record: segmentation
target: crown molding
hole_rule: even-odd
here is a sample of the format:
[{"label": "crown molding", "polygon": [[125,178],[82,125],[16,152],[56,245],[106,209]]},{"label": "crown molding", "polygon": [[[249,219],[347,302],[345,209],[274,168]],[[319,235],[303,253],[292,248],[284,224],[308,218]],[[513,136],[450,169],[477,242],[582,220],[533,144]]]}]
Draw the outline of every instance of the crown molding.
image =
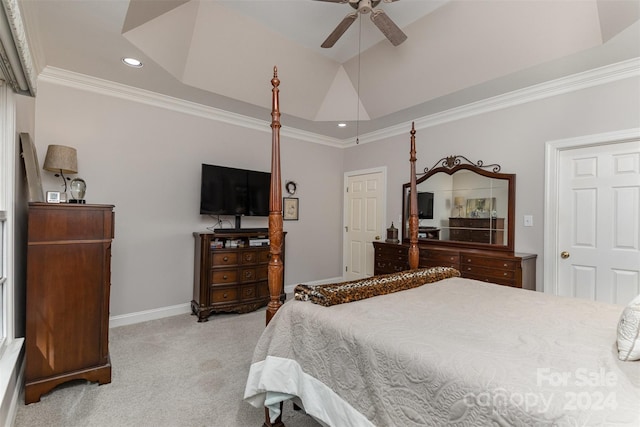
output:
[{"label": "crown molding", "polygon": [[[625,79],[640,76],[640,58],[633,58],[628,60],[549,81],[489,98],[413,120],[359,136],[359,144],[372,142],[400,135],[408,134],[412,123],[414,121],[416,130],[420,130],[450,122],[531,102]],[[355,140],[350,139],[347,146],[355,146]]]},{"label": "crown molding", "polygon": [[[359,143],[364,144],[406,134],[414,121],[416,130],[420,130],[450,122],[539,100],[625,79],[640,76],[640,58],[633,58],[628,60],[553,80],[419,118],[358,136]],[[38,77],[43,81],[154,106],[263,132],[271,132],[270,122],[256,119],[216,108],[137,88],[58,68],[47,66]],[[356,146],[355,138],[341,139],[333,138],[295,128],[287,127],[281,129],[281,135],[304,141],[341,148]]]},{"label": "crown molding", "polygon": [[[222,122],[254,130],[271,133],[270,122],[253,118],[213,107],[126,85],[54,67],[47,66],[38,77],[41,81],[60,85],[135,102],[141,103],[203,118]],[[344,144],[341,140],[293,128],[281,128],[281,135],[309,142],[343,148]]]}]

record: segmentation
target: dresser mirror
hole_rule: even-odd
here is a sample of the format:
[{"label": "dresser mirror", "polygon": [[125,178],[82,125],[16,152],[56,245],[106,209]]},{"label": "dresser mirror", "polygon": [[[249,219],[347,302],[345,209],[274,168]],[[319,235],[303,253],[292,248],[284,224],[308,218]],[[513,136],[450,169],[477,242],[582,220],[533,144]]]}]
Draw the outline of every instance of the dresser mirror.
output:
[{"label": "dresser mirror", "polygon": [[[418,240],[421,245],[425,244],[497,250],[514,252],[515,198],[515,174],[500,173],[500,166],[495,164],[485,165],[480,161],[473,163],[462,156],[450,156],[438,161],[432,169],[425,168],[424,173],[417,179],[418,213],[419,225]],[[403,189],[402,242],[409,242],[409,209],[410,183],[405,183]]]}]

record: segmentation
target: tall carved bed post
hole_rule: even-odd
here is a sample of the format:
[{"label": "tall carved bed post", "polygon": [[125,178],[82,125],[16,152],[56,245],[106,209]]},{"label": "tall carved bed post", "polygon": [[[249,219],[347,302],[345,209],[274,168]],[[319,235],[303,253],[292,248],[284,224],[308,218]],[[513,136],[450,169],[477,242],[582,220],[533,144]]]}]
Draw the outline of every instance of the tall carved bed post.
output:
[{"label": "tall carved bed post", "polygon": [[[270,247],[268,270],[268,284],[270,299],[266,311],[266,324],[268,324],[282,304],[280,299],[283,288],[283,265],[281,254],[283,235],[282,200],[280,158],[280,133],[279,88],[280,81],[277,76],[277,67],[274,67],[274,74],[271,81],[272,85],[272,148],[269,214],[268,220]],[[270,421],[269,409],[265,407],[265,421],[262,427],[285,427],[280,416],[273,422]],[[282,414],[282,402],[279,410]]]},{"label": "tall carved bed post", "polygon": [[416,172],[415,165],[416,159],[415,136],[416,131],[415,130],[414,122],[412,122],[411,137],[410,164],[410,204],[409,227],[409,234],[410,242],[408,254],[409,262],[409,268],[414,269],[418,268],[419,260],[419,250],[417,244],[419,223],[417,211],[417,201]]},{"label": "tall carved bed post", "polygon": [[283,263],[281,257],[281,253],[283,237],[282,198],[280,160],[280,131],[279,88],[280,81],[277,76],[277,67],[274,67],[274,75],[271,81],[273,87],[272,92],[272,148],[269,216],[268,220],[270,247],[270,256],[268,266],[268,284],[270,295],[270,300],[267,306],[266,315],[266,324],[268,324],[279,308],[281,304],[280,298],[283,287]]}]

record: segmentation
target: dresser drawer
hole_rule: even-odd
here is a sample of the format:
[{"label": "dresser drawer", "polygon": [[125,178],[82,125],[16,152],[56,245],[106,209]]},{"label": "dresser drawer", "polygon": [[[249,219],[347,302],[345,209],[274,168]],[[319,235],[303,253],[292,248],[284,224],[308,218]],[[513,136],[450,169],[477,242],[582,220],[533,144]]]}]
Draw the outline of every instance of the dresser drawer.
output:
[{"label": "dresser drawer", "polygon": [[264,266],[260,266],[255,269],[256,271],[256,280],[267,280],[268,278],[268,267],[269,266],[265,265]]},{"label": "dresser drawer", "polygon": [[408,249],[406,246],[394,245],[386,245],[384,246],[380,246],[375,248],[376,256],[388,257],[407,256]]},{"label": "dresser drawer", "polygon": [[211,303],[215,303],[234,302],[239,300],[238,295],[238,289],[234,287],[222,287],[224,288],[216,287],[212,287],[210,295],[211,295]]},{"label": "dresser drawer", "polygon": [[257,253],[258,264],[259,263],[268,263],[268,262],[270,258],[270,253],[268,249],[266,250],[259,250]]},{"label": "dresser drawer", "polygon": [[243,300],[251,299],[255,299],[257,294],[256,285],[254,284],[252,285],[247,285],[240,287],[240,298]]},{"label": "dresser drawer", "polygon": [[256,289],[257,297],[260,298],[265,298],[269,299],[270,298],[270,294],[267,281],[264,281],[256,283]]},{"label": "dresser drawer", "polygon": [[454,268],[459,270],[460,267],[458,263],[450,263],[446,261],[438,261],[434,260],[424,259],[421,258],[419,261],[419,268],[443,267],[449,267]]},{"label": "dresser drawer", "polygon": [[420,250],[420,257],[421,263],[423,259],[426,262],[437,262],[451,264],[459,264],[459,254],[456,252],[449,252],[429,250],[424,250]]},{"label": "dresser drawer", "polygon": [[240,281],[242,282],[246,282],[255,281],[257,276],[256,273],[256,268],[242,268],[240,271]]},{"label": "dresser drawer", "polygon": [[227,284],[236,283],[238,280],[237,269],[219,269],[215,270],[212,270],[211,275],[211,284]]},{"label": "dresser drawer", "polygon": [[375,274],[382,274],[393,273],[401,271],[408,269],[408,264],[405,262],[399,263],[396,261],[392,261],[384,259],[376,259],[375,264]]},{"label": "dresser drawer", "polygon": [[254,250],[250,250],[252,251],[243,251],[241,254],[241,263],[244,264],[256,264],[258,261],[258,252]]},{"label": "dresser drawer", "polygon": [[481,281],[491,283],[513,287],[521,287],[516,285],[516,281],[504,278],[493,277],[489,277],[481,275],[477,275],[465,272],[462,272],[462,277]]},{"label": "dresser drawer", "polygon": [[479,267],[474,265],[462,264],[460,270],[465,274],[479,275],[483,277],[496,278],[511,280],[515,280],[516,274],[515,270],[497,269],[490,268],[486,267]]},{"label": "dresser drawer", "polygon": [[518,261],[511,259],[489,258],[461,253],[461,264],[464,266],[469,265],[480,266],[503,269],[510,270],[516,270],[519,263]]},{"label": "dresser drawer", "polygon": [[227,251],[222,252],[214,250],[211,255],[211,266],[214,267],[228,265],[238,265],[238,252],[225,252]]}]

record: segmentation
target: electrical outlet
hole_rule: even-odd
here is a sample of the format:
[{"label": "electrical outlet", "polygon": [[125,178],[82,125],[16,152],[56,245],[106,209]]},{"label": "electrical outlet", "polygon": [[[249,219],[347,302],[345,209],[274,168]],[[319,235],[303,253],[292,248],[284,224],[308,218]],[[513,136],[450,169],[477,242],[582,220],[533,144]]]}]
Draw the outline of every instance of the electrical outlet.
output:
[{"label": "electrical outlet", "polygon": [[532,227],[533,225],[533,216],[531,215],[524,215],[524,226],[527,227]]}]

